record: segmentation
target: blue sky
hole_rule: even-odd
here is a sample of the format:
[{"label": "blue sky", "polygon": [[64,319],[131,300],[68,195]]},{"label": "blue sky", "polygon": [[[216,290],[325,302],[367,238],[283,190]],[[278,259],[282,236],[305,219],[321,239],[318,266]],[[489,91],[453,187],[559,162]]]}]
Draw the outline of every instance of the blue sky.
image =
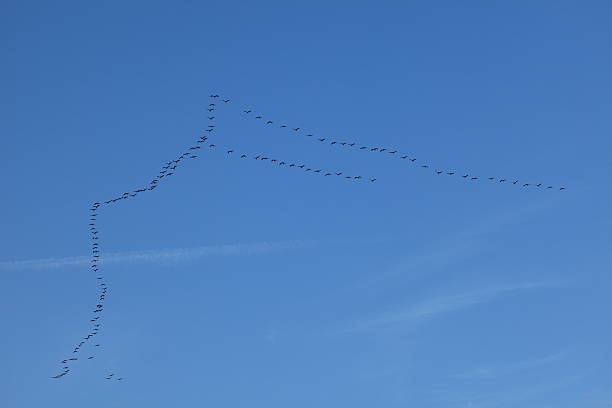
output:
[{"label": "blue sky", "polygon": [[[73,2],[4,2],[0,27],[5,63],[1,65],[2,141],[0,235],[1,384],[2,406],[121,407],[125,406],[308,407],[612,407],[612,331],[609,326],[612,252],[610,133],[612,129],[611,4],[605,1],[459,2]],[[99,222],[103,274],[109,286],[99,351],[58,381],[49,378],[85,332],[99,291],[89,269],[88,207],[147,184],[163,164],[192,147],[210,123],[205,112],[211,92],[232,99],[217,110],[211,144],[156,190],[102,209]],[[225,153],[227,149],[375,179],[376,183],[322,176]],[[388,154],[329,145],[329,139],[399,150],[430,166],[427,170]],[[564,192],[483,180],[490,176],[568,187]],[[282,122],[327,139],[325,143],[276,127]],[[479,176],[477,182],[432,172],[437,169]],[[275,122],[268,127],[252,117],[256,112]],[[104,380],[111,371],[127,379],[123,382]]]}]

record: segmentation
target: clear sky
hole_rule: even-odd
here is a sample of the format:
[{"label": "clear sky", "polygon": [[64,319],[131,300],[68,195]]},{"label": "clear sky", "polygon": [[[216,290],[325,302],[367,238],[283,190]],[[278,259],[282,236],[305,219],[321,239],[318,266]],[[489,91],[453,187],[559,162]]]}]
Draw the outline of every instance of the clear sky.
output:
[{"label": "clear sky", "polygon": [[[1,76],[0,327],[0,405],[7,407],[312,407],[589,408],[612,407],[612,297],[611,139],[612,123],[612,4],[608,1],[487,1],[307,2],[157,1],[51,2],[3,1],[0,24],[3,58]],[[87,224],[90,204],[148,185],[161,166],[192,147],[210,123],[206,109],[212,92],[232,100],[215,110],[213,148],[204,149],[155,190],[101,209],[99,219],[102,270],[109,288],[98,350],[84,349],[69,375],[53,381],[59,363],[88,331],[99,288],[89,269],[90,237]],[[289,162],[377,179],[374,183],[288,168]],[[361,145],[392,149],[418,159],[415,163],[386,152],[356,149]],[[513,181],[567,187],[567,191],[509,184]],[[251,158],[258,154],[288,162],[283,166]],[[331,141],[355,141],[355,147],[331,145]],[[125,381],[105,380],[111,372]]]}]

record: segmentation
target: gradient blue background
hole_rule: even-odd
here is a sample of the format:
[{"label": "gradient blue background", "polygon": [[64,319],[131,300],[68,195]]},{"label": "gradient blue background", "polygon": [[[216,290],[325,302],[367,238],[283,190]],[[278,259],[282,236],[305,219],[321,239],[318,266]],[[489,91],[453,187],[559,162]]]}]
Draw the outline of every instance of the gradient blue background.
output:
[{"label": "gradient blue background", "polygon": [[[409,407],[612,407],[611,235],[612,5],[607,1],[268,2],[194,1],[65,2],[5,1],[0,16],[3,59],[1,74],[0,333],[0,405],[7,407]],[[354,183],[336,178],[323,178],[210,152],[187,164],[163,188],[103,211],[100,224],[104,253],[230,245],[234,254],[156,262],[121,262],[105,266],[109,289],[101,354],[58,381],[48,378],[85,331],[97,288],[86,266],[20,268],[12,262],[88,255],[88,204],[145,185],[164,163],[184,151],[208,124],[203,110],[212,91],[232,98],[231,107],[218,113],[216,142],[236,149],[379,178],[377,183]],[[267,128],[239,114],[244,107],[320,135],[397,148],[439,168],[568,186],[567,192],[546,191],[440,177],[384,155],[334,148]],[[123,383],[102,379],[111,370],[127,378]],[[266,241],[269,251],[247,250]]]}]

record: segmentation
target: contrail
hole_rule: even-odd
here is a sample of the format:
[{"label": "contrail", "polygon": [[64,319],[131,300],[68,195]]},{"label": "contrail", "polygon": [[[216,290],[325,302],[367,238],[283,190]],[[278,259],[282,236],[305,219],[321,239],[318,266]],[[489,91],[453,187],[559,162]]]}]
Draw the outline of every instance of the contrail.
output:
[{"label": "contrail", "polygon": [[[291,240],[283,241],[262,242],[241,244],[232,244],[183,248],[157,249],[109,253],[100,258],[100,263],[140,263],[163,262],[178,262],[191,261],[210,256],[247,256],[294,249],[298,249],[316,246],[320,242],[315,240]],[[71,256],[73,257],[49,258],[0,262],[0,271],[30,270],[51,269],[89,265],[91,256]]]}]

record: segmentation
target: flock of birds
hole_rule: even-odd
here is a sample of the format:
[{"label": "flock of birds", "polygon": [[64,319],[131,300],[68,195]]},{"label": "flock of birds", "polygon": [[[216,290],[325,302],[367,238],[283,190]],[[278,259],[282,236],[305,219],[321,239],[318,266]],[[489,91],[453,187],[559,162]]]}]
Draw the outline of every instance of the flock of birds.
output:
[{"label": "flock of birds", "polygon": [[[482,177],[468,173],[434,167],[428,163],[420,161],[415,157],[402,153],[395,149],[379,146],[371,146],[360,144],[354,141],[342,140],[337,140],[332,138],[315,136],[314,134],[303,130],[299,127],[295,127],[285,124],[280,124],[279,127],[297,135],[305,137],[317,142],[339,147],[350,148],[361,151],[382,153],[391,157],[406,161],[412,164],[416,167],[433,171],[436,175],[456,176],[470,181],[485,180],[492,182],[504,183],[524,187],[535,187],[550,190],[565,190],[567,187],[559,186],[546,185],[540,182],[535,183],[522,181],[513,178],[492,176]],[[260,114],[254,113],[252,109],[244,109],[243,113],[255,119],[268,126],[276,126],[276,122]],[[215,103],[210,105],[214,109]],[[376,181],[371,179],[369,181]]]},{"label": "flock of birds", "polygon": [[[184,161],[198,158],[198,152],[205,150],[211,151],[218,150],[216,145],[209,142],[210,137],[216,128],[214,121],[216,117],[214,113],[220,105],[229,103],[231,99],[225,99],[214,93],[210,98],[210,102],[207,108],[209,124],[205,135],[199,137],[196,143],[174,159],[164,163],[157,175],[145,186],[121,194],[103,201],[92,204],[88,226],[91,242],[91,271],[95,276],[99,289],[99,295],[89,321],[91,327],[87,334],[78,341],[68,356],[61,360],[61,371],[50,378],[59,379],[72,372],[70,366],[81,360],[92,360],[95,356],[95,352],[101,349],[102,345],[96,341],[87,357],[79,359],[80,354],[90,342],[95,341],[101,330],[105,302],[108,292],[108,286],[101,270],[100,240],[99,231],[96,224],[100,213],[103,208],[154,190],[175,173]],[[297,169],[324,177],[339,177],[347,180],[376,182],[377,178],[358,175],[350,175],[340,171],[332,171],[316,168],[305,164],[286,161],[270,157],[264,154],[254,154],[240,153],[233,149],[222,149],[228,155],[242,159],[251,158],[261,162],[267,162],[274,165]],[[342,141],[321,137],[317,137],[310,133],[299,133],[301,128],[281,124],[279,128],[284,128],[308,138],[323,143],[327,142],[331,146],[340,146],[364,151],[385,153],[393,157],[406,160],[424,169],[433,169],[430,165],[417,161],[417,159],[388,148],[359,145],[355,142]],[[548,189],[565,190],[565,187],[545,186],[541,183],[526,183],[505,178],[491,177],[486,177],[485,180],[516,185],[526,187],[533,186]],[[462,174],[455,171],[435,170],[435,174],[452,176],[456,175],[471,181],[476,181],[482,178],[468,174]],[[243,113],[263,122],[267,125],[273,125],[275,121],[266,119],[261,115],[255,115],[251,109],[244,109]],[[105,375],[105,379],[110,380],[122,381],[125,379],[112,372]]]},{"label": "flock of birds", "polygon": [[[71,370],[71,364],[79,360],[78,356],[80,352],[89,341],[96,339],[96,336],[100,333],[102,314],[104,310],[104,304],[108,289],[106,282],[100,271],[100,254],[99,231],[96,225],[98,215],[102,204],[96,201],[92,206],[88,225],[91,241],[91,270],[96,276],[100,292],[90,320],[91,326],[91,330],[76,345],[73,349],[71,355],[61,360],[62,368],[60,372],[50,378],[57,379],[69,374]],[[106,377],[107,380],[115,379],[119,381],[123,381],[123,377],[115,377],[115,373],[109,373]],[[102,345],[96,342],[92,347],[99,349]],[[83,359],[90,360],[95,359],[93,354]]]}]

